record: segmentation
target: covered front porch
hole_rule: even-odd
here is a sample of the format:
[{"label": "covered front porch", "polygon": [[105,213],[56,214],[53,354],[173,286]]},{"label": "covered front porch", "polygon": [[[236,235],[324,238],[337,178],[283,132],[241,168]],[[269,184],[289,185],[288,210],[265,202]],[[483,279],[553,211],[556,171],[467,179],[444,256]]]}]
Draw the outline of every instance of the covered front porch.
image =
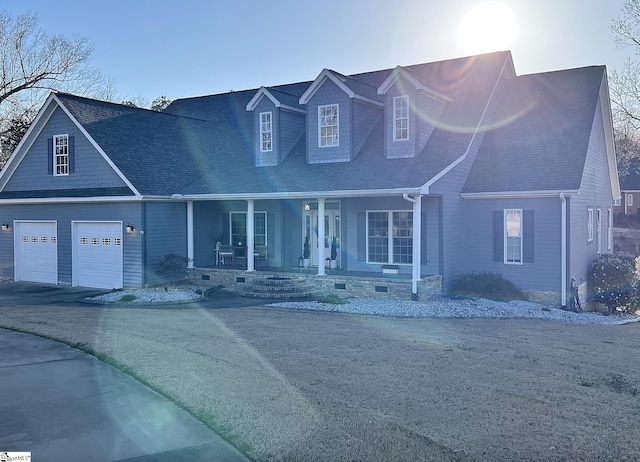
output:
[{"label": "covered front porch", "polygon": [[[364,296],[381,295],[417,298],[420,291],[441,293],[440,198],[415,193],[378,191],[376,196],[371,193],[309,198],[305,197],[203,198],[187,201],[187,237],[190,279],[201,284],[234,286],[267,277],[275,277],[305,279],[320,291],[345,296]],[[221,258],[221,246],[226,247],[226,253],[231,252],[231,258]],[[259,248],[265,252],[257,257]]]}]

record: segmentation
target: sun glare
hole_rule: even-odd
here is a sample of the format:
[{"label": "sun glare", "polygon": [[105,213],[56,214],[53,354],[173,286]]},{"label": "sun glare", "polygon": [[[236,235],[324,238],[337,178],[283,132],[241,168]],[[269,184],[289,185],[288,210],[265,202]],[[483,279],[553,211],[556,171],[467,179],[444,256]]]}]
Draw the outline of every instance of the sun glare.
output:
[{"label": "sun glare", "polygon": [[507,50],[511,46],[511,42],[515,35],[515,25],[511,11],[505,4],[498,2],[487,2],[479,5],[470,10],[461,23],[459,31],[459,38],[461,46],[470,54],[476,54],[501,50]]}]

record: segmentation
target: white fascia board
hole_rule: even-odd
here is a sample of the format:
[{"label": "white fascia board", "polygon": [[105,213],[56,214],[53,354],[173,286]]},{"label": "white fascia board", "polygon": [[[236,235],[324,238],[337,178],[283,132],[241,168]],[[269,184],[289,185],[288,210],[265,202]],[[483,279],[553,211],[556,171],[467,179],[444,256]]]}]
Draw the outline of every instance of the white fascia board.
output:
[{"label": "white fascia board", "polygon": [[0,199],[0,205],[23,204],[45,204],[74,203],[119,202],[137,202],[142,201],[143,197],[141,196],[100,196],[98,197],[71,197],[49,198],[35,198],[13,199]]},{"label": "white fascia board", "polygon": [[273,103],[276,108],[280,108],[288,110],[294,112],[305,114],[306,112],[305,110],[291,106],[283,104],[265,87],[261,87],[252,98],[246,105],[246,111],[254,111],[257,106],[262,99],[262,98],[266,97]]},{"label": "white fascia board", "polygon": [[258,104],[262,99],[263,97],[267,97],[276,107],[280,107],[280,102],[264,87],[260,87],[260,88],[247,104],[245,109],[248,111],[253,111]]},{"label": "white fascia board", "polygon": [[350,89],[328,69],[324,69],[320,74],[303,94],[300,98],[300,104],[307,104],[310,99],[317,91],[328,78],[334,83],[351,98],[355,97],[355,93]]},{"label": "white fascia board", "polygon": [[65,113],[81,132],[89,141],[109,165],[130,189],[137,196],[142,196],[139,191],[135,187],[113,162],[110,158],[84,128],[75,118],[54,93],[53,97]]},{"label": "white fascia board", "polygon": [[4,167],[0,172],[0,191],[2,191],[13,174],[28,151],[33,142],[37,137],[42,129],[53,113],[58,105],[58,103],[54,98],[54,93],[51,92],[23,137],[8,160]]},{"label": "white fascia board", "polygon": [[396,82],[401,76],[407,80],[418,90],[428,95],[445,102],[451,102],[452,99],[424,85],[414,77],[414,76],[401,66],[397,66],[379,87],[376,92],[380,95],[386,94],[388,91]]},{"label": "white fascia board", "polygon": [[605,68],[599,94],[601,111],[602,113],[605,136],[605,142],[612,193],[614,199],[621,199],[621,190],[617,168],[617,164],[613,124],[608,82],[606,68]]},{"label": "white fascia board", "polygon": [[422,194],[420,188],[407,188],[403,189],[354,190],[318,191],[296,192],[252,193],[224,194],[207,194],[183,195],[174,199],[175,200],[189,201],[194,200],[243,200],[252,199],[256,200],[277,199],[300,199],[323,198],[367,197],[392,196],[401,196],[406,193],[414,195],[418,194]]},{"label": "white fascia board", "polygon": [[548,198],[552,197],[556,198],[562,195],[569,197],[578,194],[579,190],[552,190],[548,191],[515,191],[493,192],[471,193],[461,193],[460,195],[462,199],[499,199],[518,198],[522,199],[527,198]]}]

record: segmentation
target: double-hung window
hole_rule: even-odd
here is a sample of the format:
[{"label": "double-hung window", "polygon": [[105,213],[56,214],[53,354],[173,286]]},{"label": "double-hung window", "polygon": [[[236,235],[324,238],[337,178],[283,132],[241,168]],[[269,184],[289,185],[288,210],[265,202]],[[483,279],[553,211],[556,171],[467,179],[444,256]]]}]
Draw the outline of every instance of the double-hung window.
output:
[{"label": "double-hung window", "polygon": [[626,196],[626,202],[628,207],[634,206],[633,205],[633,194],[631,193],[627,193]]},{"label": "double-hung window", "polygon": [[260,149],[261,152],[268,152],[272,151],[272,112],[264,112],[260,114],[260,138],[261,142]]},{"label": "double-hung window", "polygon": [[[247,228],[247,212],[230,212],[230,229],[231,243],[234,245],[241,243],[246,246],[247,236],[246,232]],[[257,246],[267,246],[267,219],[266,212],[254,212],[254,244]]]},{"label": "double-hung window", "polygon": [[506,209],[504,213],[505,227],[504,239],[505,239],[504,247],[505,257],[505,263],[516,264],[522,264],[523,261],[522,256],[523,252],[522,237],[522,210],[518,209]]},{"label": "double-hung window", "polygon": [[318,107],[318,124],[319,146],[322,147],[334,147],[339,146],[339,107],[336,103],[332,105],[324,105]]},{"label": "double-hung window", "polygon": [[409,106],[409,96],[398,96],[393,98],[394,128],[393,141],[407,141],[409,138],[409,120],[408,116]]},{"label": "double-hung window", "polygon": [[587,211],[587,242],[592,242],[594,239],[594,213],[593,208],[588,208]]},{"label": "double-hung window", "polygon": [[413,212],[409,211],[369,211],[367,214],[367,250],[368,262],[372,263],[395,264],[412,264],[413,236]]},{"label": "double-hung window", "polygon": [[53,171],[54,175],[59,176],[69,175],[69,136],[65,134],[66,135],[57,135],[53,137],[53,165],[54,169]]}]

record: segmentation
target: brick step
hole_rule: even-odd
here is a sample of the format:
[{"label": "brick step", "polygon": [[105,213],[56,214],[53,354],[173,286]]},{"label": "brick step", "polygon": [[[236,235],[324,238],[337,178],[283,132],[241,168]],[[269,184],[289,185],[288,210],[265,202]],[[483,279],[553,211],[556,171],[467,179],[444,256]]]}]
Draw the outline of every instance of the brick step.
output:
[{"label": "brick step", "polygon": [[279,277],[267,277],[269,278],[255,279],[241,288],[241,295],[255,298],[279,300],[297,300],[309,298],[315,294],[313,287],[303,279]]}]

